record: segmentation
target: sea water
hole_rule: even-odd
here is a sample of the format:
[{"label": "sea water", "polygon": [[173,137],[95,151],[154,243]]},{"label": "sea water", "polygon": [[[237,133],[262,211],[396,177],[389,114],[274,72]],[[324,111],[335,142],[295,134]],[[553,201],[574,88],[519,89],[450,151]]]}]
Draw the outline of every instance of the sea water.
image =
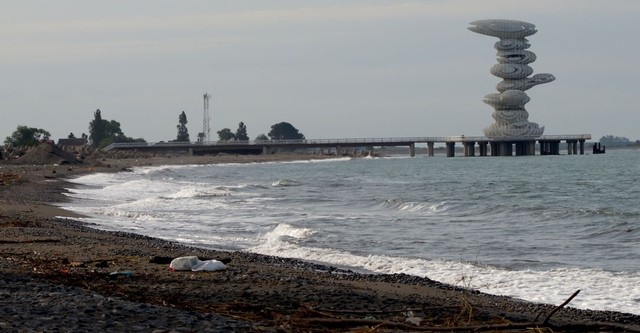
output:
[{"label": "sea water", "polygon": [[579,155],[508,157],[393,157],[266,163],[141,167],[129,172],[84,175],[72,181],[79,185],[69,190],[72,200],[63,207],[90,217],[85,219],[103,229],[133,232],[206,248],[242,251],[300,259],[374,273],[403,273],[427,277],[441,282],[536,302],[560,304],[579,288],[582,292],[569,305],[577,308],[640,313],[640,150],[610,151],[603,155]]}]

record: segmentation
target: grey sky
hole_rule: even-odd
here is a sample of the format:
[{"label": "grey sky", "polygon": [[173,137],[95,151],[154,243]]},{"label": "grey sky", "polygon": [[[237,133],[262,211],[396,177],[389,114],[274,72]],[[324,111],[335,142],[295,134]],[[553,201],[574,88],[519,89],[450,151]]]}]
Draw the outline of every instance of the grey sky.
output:
[{"label": "grey sky", "polygon": [[100,108],[104,119],[119,121],[126,135],[153,141],[176,139],[178,115],[185,110],[192,141],[202,129],[203,93],[211,94],[211,133],[229,126],[234,132],[241,120],[247,125],[250,138],[269,131],[271,125],[284,120],[290,122],[309,138],[387,137],[412,136],[482,135],[482,129],[492,123],[492,108],[481,101],[500,80],[488,72],[495,62],[494,38],[467,31],[468,23],[480,19],[500,18],[526,21],[535,24],[539,32],[528,38],[538,59],[530,65],[536,73],[552,73],[557,80],[528,90],[530,120],[546,127],[545,135],[591,133],[595,140],[608,133],[640,140],[638,105],[640,67],[637,42],[640,31],[640,1],[543,0],[529,1],[361,1],[353,0],[331,1],[193,1],[129,1],[43,1],[3,0],[0,6],[0,137],[2,141],[20,125],[49,129],[54,139],[87,132],[95,110]]}]

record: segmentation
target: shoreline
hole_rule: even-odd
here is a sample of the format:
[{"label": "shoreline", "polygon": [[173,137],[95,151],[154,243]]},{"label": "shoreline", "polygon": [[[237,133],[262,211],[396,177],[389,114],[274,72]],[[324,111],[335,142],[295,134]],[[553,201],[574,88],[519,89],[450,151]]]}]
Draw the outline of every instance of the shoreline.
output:
[{"label": "shoreline", "polygon": [[[456,327],[490,326],[497,330],[518,329],[518,325],[553,328],[555,332],[586,328],[625,331],[640,331],[640,316],[609,311],[576,310],[569,306],[558,309],[545,325],[542,320],[557,306],[532,303],[450,286],[429,279],[399,274],[365,274],[296,260],[247,253],[208,250],[130,233],[105,231],[93,228],[85,222],[55,217],[74,213],[53,205],[65,200],[64,190],[72,185],[68,178],[96,172],[121,172],[130,167],[193,164],[269,162],[335,158],[321,155],[278,154],[265,156],[216,156],[122,159],[107,159],[84,165],[11,165],[0,163],[0,172],[3,180],[0,195],[0,293],[19,281],[46,286],[40,288],[71,288],[68,293],[77,297],[77,305],[91,307],[96,298],[114,300],[120,307],[136,309],[135,315],[120,313],[117,319],[107,320],[110,303],[88,311],[75,312],[76,330],[125,330],[134,326],[143,331],[169,331],[181,326],[193,331],[226,331],[222,327],[230,327],[227,331],[327,331],[349,331],[366,327],[378,327],[378,332],[418,331],[436,327],[447,330]],[[217,272],[168,272],[167,266],[148,262],[153,257],[175,257],[193,254],[202,258],[231,258],[227,270]],[[9,316],[0,311],[0,328],[22,327],[28,330],[28,319]],[[28,297],[3,299],[3,307],[35,311]],[[159,320],[156,313],[178,311],[181,319],[175,323]],[[64,327],[63,309],[57,315],[55,306],[48,309],[59,322],[58,328]],[[109,275],[121,271],[133,272],[131,277]],[[34,297],[44,297],[39,291]],[[22,293],[34,292],[33,288]]]}]

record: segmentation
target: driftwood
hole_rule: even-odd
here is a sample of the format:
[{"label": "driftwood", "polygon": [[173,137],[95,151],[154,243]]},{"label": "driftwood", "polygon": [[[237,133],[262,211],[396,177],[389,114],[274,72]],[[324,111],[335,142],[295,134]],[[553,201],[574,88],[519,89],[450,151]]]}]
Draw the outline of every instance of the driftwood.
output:
[{"label": "driftwood", "polygon": [[345,310],[341,309],[339,310],[335,309],[313,308],[309,309],[315,311],[324,312],[344,314],[387,314],[407,312],[411,311],[412,312],[423,311],[427,310],[448,309],[456,309],[460,306],[438,306],[434,307],[412,308],[401,309],[387,310]]},{"label": "driftwood", "polygon": [[579,294],[581,290],[578,290],[564,302],[560,305],[553,309],[545,319],[542,323],[547,324],[550,318],[559,310],[565,306]]}]

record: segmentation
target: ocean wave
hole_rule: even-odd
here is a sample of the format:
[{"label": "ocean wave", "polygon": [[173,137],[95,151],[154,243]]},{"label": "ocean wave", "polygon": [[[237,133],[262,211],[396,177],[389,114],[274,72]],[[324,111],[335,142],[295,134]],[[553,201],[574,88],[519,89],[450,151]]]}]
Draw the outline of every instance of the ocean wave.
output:
[{"label": "ocean wave", "polygon": [[177,172],[183,169],[187,169],[200,168],[208,165],[187,164],[183,165],[175,165],[167,164],[169,165],[151,166],[143,166],[133,167],[132,169],[135,174],[144,175],[151,175],[159,173],[170,173]]},{"label": "ocean wave", "polygon": [[315,233],[314,229],[306,228],[300,228],[289,225],[290,224],[281,223],[276,226],[273,230],[263,235],[261,238],[267,240],[279,240],[283,237],[287,237],[297,239],[302,239],[306,238]]},{"label": "ocean wave", "polygon": [[441,202],[436,204],[423,202],[405,201],[394,199],[389,199],[391,200],[386,200],[378,205],[378,208],[387,209],[391,209],[399,211],[408,212],[422,212],[437,213],[446,211],[448,208],[447,202]]},{"label": "ocean wave", "polygon": [[189,187],[190,188],[183,188],[176,192],[162,197],[162,198],[167,199],[187,199],[198,198],[219,197],[223,197],[232,196],[233,194],[229,191],[225,189],[214,188],[210,189]]},{"label": "ocean wave", "polygon": [[294,181],[286,179],[281,179],[272,183],[272,186],[275,187],[286,187],[299,185]]},{"label": "ocean wave", "polygon": [[593,216],[598,216],[602,215],[607,216],[619,216],[631,218],[640,217],[640,212],[624,211],[620,211],[613,209],[602,208],[600,209],[580,209],[579,211],[582,215]]},{"label": "ocean wave", "polygon": [[483,292],[513,297],[541,303],[558,304],[562,302],[576,290],[580,289],[585,297],[572,300],[572,306],[576,308],[598,310],[609,310],[640,314],[640,273],[617,273],[600,270],[572,268],[565,268],[546,270],[513,270],[484,265],[438,259],[429,259],[398,257],[383,255],[355,255],[347,251],[334,249],[307,247],[285,242],[266,242],[255,247],[246,249],[244,251],[276,256],[299,259],[355,269],[359,269],[374,273],[392,274],[401,273],[429,278],[444,283],[463,288],[477,289]]},{"label": "ocean wave", "polygon": [[146,211],[130,211],[115,207],[109,207],[107,208],[101,209],[95,212],[101,215],[112,217],[122,218],[126,218],[135,221],[157,221],[158,217]]},{"label": "ocean wave", "polygon": [[117,178],[117,173],[93,173],[69,179],[69,182],[77,184],[80,184],[84,186],[101,187],[108,184],[113,183]]},{"label": "ocean wave", "polygon": [[281,161],[270,161],[241,163],[237,162],[215,164],[216,167],[245,167],[249,168],[258,165],[263,165],[286,164],[307,164],[328,163],[344,161],[352,160],[354,158],[348,157],[336,157],[338,158],[315,159],[303,160]]}]

